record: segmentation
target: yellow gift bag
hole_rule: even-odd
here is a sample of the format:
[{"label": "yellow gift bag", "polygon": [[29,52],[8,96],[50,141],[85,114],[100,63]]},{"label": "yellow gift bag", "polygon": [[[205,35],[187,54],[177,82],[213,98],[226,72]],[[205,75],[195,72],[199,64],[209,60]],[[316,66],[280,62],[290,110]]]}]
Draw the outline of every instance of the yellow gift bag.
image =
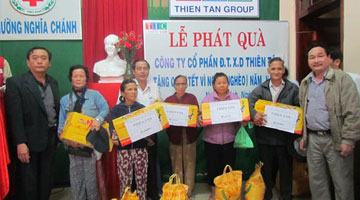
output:
[{"label": "yellow gift bag", "polygon": [[[242,171],[239,170],[233,171],[230,165],[226,165],[225,167],[222,175],[218,176],[214,179],[215,189],[215,196],[216,200],[235,200],[239,199],[241,193],[242,181]],[[229,168],[230,172],[225,172]]]},{"label": "yellow gift bag", "polygon": [[[178,175],[177,174],[173,174],[169,179],[169,182],[165,183],[162,189],[163,193],[163,194],[160,200],[187,200],[188,198],[187,196],[188,186],[180,183],[180,179]],[[173,183],[173,179],[175,179],[175,184]]]},{"label": "yellow gift bag", "polygon": [[125,190],[125,191],[121,199],[122,200],[140,200],[140,199],[137,195],[135,190],[133,193],[131,193],[130,188],[131,187],[126,187]]},{"label": "yellow gift bag", "polygon": [[261,200],[264,198],[265,190],[265,184],[261,174],[261,168],[263,164],[261,161],[260,163],[255,166],[255,170],[246,183],[245,192],[245,200]]}]

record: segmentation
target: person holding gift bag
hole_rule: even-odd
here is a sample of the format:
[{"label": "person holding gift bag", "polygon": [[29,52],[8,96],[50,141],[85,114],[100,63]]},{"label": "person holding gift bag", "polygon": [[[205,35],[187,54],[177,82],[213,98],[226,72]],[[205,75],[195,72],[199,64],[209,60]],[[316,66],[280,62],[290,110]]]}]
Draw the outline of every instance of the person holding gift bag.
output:
[{"label": "person holding gift bag", "polygon": [[[233,122],[231,123],[227,123],[205,126],[203,139],[205,144],[205,151],[207,167],[208,177],[208,184],[211,186],[212,192],[208,200],[214,200],[215,194],[215,186],[213,181],[216,176],[222,174],[224,167],[227,165],[234,167],[236,151],[233,147],[234,139],[240,124],[237,122]],[[213,83],[212,81],[214,92],[210,93],[203,99],[201,103],[205,103],[221,101],[233,100],[240,99],[236,94],[229,91],[228,86],[228,77],[223,72],[214,74]],[[203,119],[201,113],[198,118],[199,124],[203,127]]]},{"label": "person holding gift bag", "polygon": [[131,187],[132,184],[133,172],[135,176],[136,186],[136,190],[138,195],[141,200],[146,200],[147,184],[148,155],[148,153],[146,149],[147,141],[144,139],[139,140],[131,144],[125,146],[121,146],[115,131],[114,126],[112,120],[145,107],[145,106],[137,102],[136,100],[138,92],[136,82],[133,80],[127,79],[122,82],[120,89],[121,93],[120,99],[120,103],[113,107],[110,113],[110,130],[112,134],[112,140],[115,145],[118,145],[117,158],[117,162],[118,172],[120,183],[120,196],[123,196],[126,187]]},{"label": "person holding gift bag", "polygon": [[[71,112],[76,112],[95,118],[95,119],[91,126],[90,130],[94,130],[99,131],[102,123],[109,112],[109,108],[107,103],[103,96],[98,92],[87,88],[87,83],[89,78],[89,74],[87,68],[81,65],[75,65],[70,68],[69,73],[69,79],[71,82],[73,88],[71,93],[61,98],[60,103],[59,125],[58,130],[58,134],[62,133],[67,116]],[[97,200],[99,197],[97,186],[96,169],[96,157],[94,149],[72,141],[64,141],[68,148],[70,164],[70,179],[72,195],[74,199],[91,200]]]},{"label": "person holding gift bag", "polygon": [[[189,186],[188,194],[187,195],[191,198],[194,187],[195,172],[196,158],[196,149],[197,129],[194,127],[190,127],[170,126],[167,132],[170,141],[169,144],[169,150],[173,172],[177,174],[182,182]],[[175,94],[172,95],[166,98],[164,102],[183,104],[187,104],[194,105],[198,106],[198,102],[196,98],[193,94],[187,93],[185,91],[187,87],[187,78],[182,75],[178,75],[174,81]]]}]

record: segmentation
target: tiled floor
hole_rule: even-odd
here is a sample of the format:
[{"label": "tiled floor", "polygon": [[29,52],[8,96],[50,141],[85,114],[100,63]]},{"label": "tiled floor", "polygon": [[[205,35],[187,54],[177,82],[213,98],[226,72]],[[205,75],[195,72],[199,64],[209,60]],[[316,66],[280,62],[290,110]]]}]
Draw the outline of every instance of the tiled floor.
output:
[{"label": "tiled floor", "polygon": [[[50,198],[50,200],[72,200],[72,196],[71,193],[70,188],[66,187],[68,188],[61,188],[53,189],[52,194]],[[197,200],[208,200],[210,193],[209,187],[204,183],[197,183],[195,187],[195,192],[194,190],[195,198]],[[294,200],[308,200],[312,199],[308,196],[303,196],[305,197],[296,197],[292,199]],[[279,199],[278,197],[278,193],[275,188],[273,191],[274,195],[273,199],[275,200]]]}]

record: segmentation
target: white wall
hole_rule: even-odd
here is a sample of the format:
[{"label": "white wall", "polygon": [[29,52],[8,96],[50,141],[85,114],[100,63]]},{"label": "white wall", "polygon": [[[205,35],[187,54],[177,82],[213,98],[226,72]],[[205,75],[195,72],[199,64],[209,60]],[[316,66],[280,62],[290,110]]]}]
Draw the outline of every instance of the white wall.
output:
[{"label": "white wall", "polygon": [[289,25],[289,66],[287,66],[289,70],[289,79],[294,80],[295,80],[296,74],[296,33],[295,18],[296,20],[295,0],[281,0],[279,1],[280,5],[280,9],[279,20],[284,21],[288,21]]},{"label": "white wall", "polygon": [[360,0],[343,0],[344,2],[344,41],[343,45],[344,49],[344,61],[343,63],[344,71],[356,73],[360,74],[360,31]]}]

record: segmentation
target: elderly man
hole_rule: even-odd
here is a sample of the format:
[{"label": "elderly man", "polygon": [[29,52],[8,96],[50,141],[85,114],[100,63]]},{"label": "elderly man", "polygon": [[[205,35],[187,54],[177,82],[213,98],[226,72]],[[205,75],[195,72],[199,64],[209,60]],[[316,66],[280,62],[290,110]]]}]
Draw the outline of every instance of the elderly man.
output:
[{"label": "elderly man", "polygon": [[321,200],[326,200],[331,199],[330,190],[330,178],[333,180],[335,189],[335,197],[339,200],[354,200],[353,181],[353,150],[355,143],[360,137],[358,130],[360,129],[360,116],[359,97],[356,91],[356,87],[353,81],[349,75],[339,70],[333,70],[330,66],[331,61],[328,53],[326,47],[320,44],[313,44],[308,51],[308,64],[312,71],[301,83],[299,93],[300,104],[304,112],[304,123],[303,136],[300,142],[300,149],[307,151],[307,158],[309,173],[310,188],[312,195],[312,199]]},{"label": "elderly man", "polygon": [[259,152],[260,160],[265,164],[262,168],[262,174],[266,187],[264,199],[268,200],[272,199],[272,189],[275,183],[277,171],[280,171],[280,193],[281,199],[286,200],[291,199],[292,183],[292,157],[288,151],[287,144],[291,136],[290,134],[279,130],[263,127],[266,123],[266,119],[265,114],[257,112],[254,109],[256,101],[260,99],[296,106],[299,104],[298,97],[298,87],[293,83],[284,78],[285,69],[283,60],[278,57],[274,57],[269,62],[268,72],[270,76],[270,79],[264,82],[252,91],[249,97],[249,101],[251,113],[251,117],[256,125],[256,137],[259,144]]},{"label": "elderly man", "polygon": [[[150,105],[157,101],[161,101],[161,96],[159,88],[151,81],[148,79],[150,68],[149,63],[145,60],[136,60],[133,64],[132,68],[134,77],[135,77],[135,82],[137,83],[138,93],[136,101],[146,106]],[[148,164],[148,171],[147,192],[147,196],[151,198],[152,200],[156,200],[160,199],[158,194],[157,179],[157,166],[156,162],[157,158],[157,150],[156,152],[157,146],[156,144],[157,140],[157,135],[155,134],[145,139],[149,142],[147,147],[149,163]]]},{"label": "elderly man", "polygon": [[50,193],[52,186],[52,175],[57,139],[57,133],[56,135],[59,106],[59,94],[57,81],[46,73],[51,65],[51,54],[45,47],[32,47],[27,54],[27,63],[29,71],[9,78],[6,83],[6,106],[7,120],[9,123],[9,133],[13,146],[16,147],[17,157],[16,163],[17,168],[16,193],[16,199],[43,200],[49,199]]}]

